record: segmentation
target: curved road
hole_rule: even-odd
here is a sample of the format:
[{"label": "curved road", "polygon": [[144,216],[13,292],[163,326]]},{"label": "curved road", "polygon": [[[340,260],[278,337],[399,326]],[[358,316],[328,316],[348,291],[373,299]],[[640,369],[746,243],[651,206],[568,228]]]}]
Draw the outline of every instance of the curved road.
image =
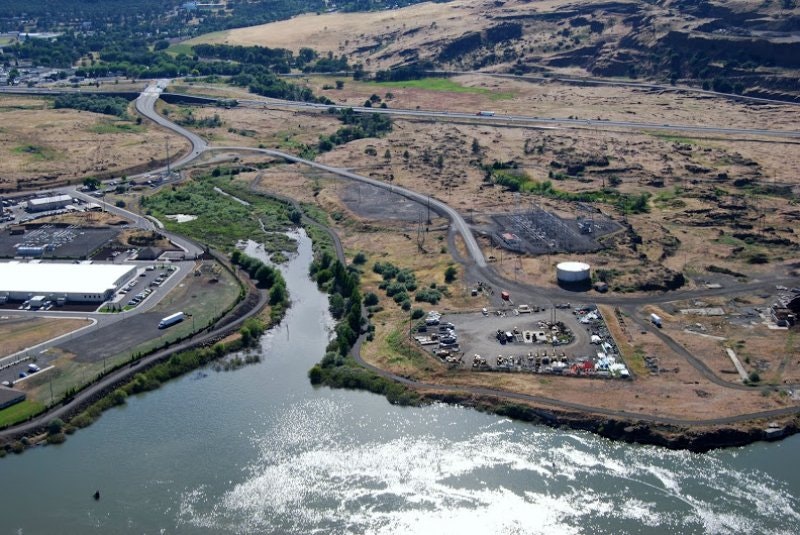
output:
[{"label": "curved road", "polygon": [[[558,289],[534,289],[505,280],[490,269],[468,225],[458,212],[442,202],[422,194],[356,174],[346,170],[318,163],[275,150],[246,147],[208,147],[205,141],[195,142],[196,135],[186,131],[155,113],[154,107],[155,97],[152,93],[146,99],[148,105],[138,109],[149,118],[189,139],[193,145],[193,152],[181,159],[181,163],[187,163],[197,158],[205,151],[244,151],[264,154],[303,164],[396,193],[422,204],[428,203],[439,213],[447,217],[464,240],[475,269],[490,281],[542,297],[565,297],[574,294]],[[527,401],[563,409],[621,418],[683,426],[724,425],[757,419],[782,417],[800,412],[800,407],[795,406],[759,412],[705,420],[683,419],[595,407],[544,397],[470,386],[448,386],[423,383],[399,376],[375,367],[364,361],[360,354],[360,346],[363,340],[363,335],[353,348],[353,355],[358,363],[383,377],[418,388],[467,393]],[[715,290],[696,290],[679,293],[675,292],[662,296],[651,296],[625,299],[615,298],[597,299],[603,302],[627,305],[671,301],[677,299],[713,295],[720,293],[731,294],[732,288]],[[742,292],[775,285],[774,279],[769,282],[760,281],[750,284],[737,286]],[[706,376],[714,373],[693,356],[688,362]],[[745,133],[772,132],[757,130],[720,129],[710,130]],[[738,389],[744,385],[735,385],[716,378],[715,384]],[[789,132],[790,137],[800,137],[800,132]],[[688,352],[681,348],[680,354],[685,356]],[[375,109],[365,107],[365,111],[375,112]]]}]

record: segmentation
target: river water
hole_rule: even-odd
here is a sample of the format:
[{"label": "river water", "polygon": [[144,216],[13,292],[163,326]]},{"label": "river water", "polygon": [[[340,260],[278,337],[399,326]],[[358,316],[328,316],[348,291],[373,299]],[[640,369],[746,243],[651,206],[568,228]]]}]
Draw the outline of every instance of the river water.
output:
[{"label": "river water", "polygon": [[[298,254],[284,272],[294,303],[283,324],[262,338],[262,362],[231,372],[198,371],[104,414],[98,422],[70,437],[65,445],[41,447],[0,460],[0,533],[364,533],[377,534],[678,533],[797,533],[800,520],[800,463],[796,462],[800,438],[701,455],[612,442],[587,433],[543,428],[444,404],[412,409],[391,406],[380,396],[362,392],[311,388],[305,373],[319,359],[330,336],[331,323],[326,311],[327,300],[305,276],[311,255],[309,239],[301,236]],[[102,498],[95,502],[91,495],[99,488]]]}]

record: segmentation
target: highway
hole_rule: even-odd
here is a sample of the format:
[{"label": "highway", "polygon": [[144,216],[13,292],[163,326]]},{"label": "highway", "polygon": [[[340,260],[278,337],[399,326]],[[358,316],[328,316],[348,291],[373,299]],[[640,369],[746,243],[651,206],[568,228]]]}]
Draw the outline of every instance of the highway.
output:
[{"label": "highway", "polygon": [[682,132],[709,135],[761,136],[794,139],[800,139],[800,131],[768,129],[738,128],[698,125],[658,123],[638,121],[625,121],[585,118],[549,118],[536,116],[495,114],[490,116],[473,113],[433,110],[368,107],[357,107],[288,101],[273,99],[267,100],[243,99],[238,101],[240,105],[258,108],[322,109],[345,109],[349,108],[358,113],[372,113],[416,119],[431,120],[470,121],[488,125],[523,126],[535,128],[584,127],[595,129],[606,129],[615,128],[632,130],[655,131]]}]

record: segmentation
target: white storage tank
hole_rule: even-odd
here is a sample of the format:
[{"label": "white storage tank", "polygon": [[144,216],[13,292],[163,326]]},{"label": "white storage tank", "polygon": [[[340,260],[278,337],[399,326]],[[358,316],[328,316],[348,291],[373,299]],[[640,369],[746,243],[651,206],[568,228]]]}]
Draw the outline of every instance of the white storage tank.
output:
[{"label": "white storage tank", "polygon": [[557,279],[560,284],[565,284],[588,283],[590,280],[590,265],[582,262],[569,261],[565,262],[562,262],[557,265]]}]

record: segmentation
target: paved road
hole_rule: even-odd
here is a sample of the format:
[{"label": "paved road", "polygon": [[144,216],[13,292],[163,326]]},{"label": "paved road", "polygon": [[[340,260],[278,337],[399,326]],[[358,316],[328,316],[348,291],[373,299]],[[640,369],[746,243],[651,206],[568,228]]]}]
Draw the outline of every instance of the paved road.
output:
[{"label": "paved road", "polygon": [[169,80],[160,80],[148,86],[137,99],[135,105],[138,112],[149,119],[189,140],[192,146],[191,151],[172,163],[175,167],[179,167],[188,163],[200,156],[207,146],[207,142],[202,138],[196,134],[172,122],[158,114],[155,110],[155,105],[164,89],[168,86]]},{"label": "paved road", "polygon": [[281,158],[294,163],[299,163],[334,174],[338,176],[368,184],[392,192],[424,205],[428,205],[433,210],[449,219],[456,229],[462,235],[473,261],[479,266],[487,266],[486,261],[480,248],[468,225],[458,212],[446,204],[430,196],[354,173],[345,169],[334,167],[298,157],[284,152],[268,149],[261,149],[249,147],[233,146],[229,147],[207,147],[205,151],[228,151],[260,153]]},{"label": "paved road", "polygon": [[701,134],[778,137],[779,138],[800,139],[800,131],[765,129],[737,128],[711,126],[611,120],[545,117],[522,115],[495,114],[490,116],[473,113],[428,110],[364,107],[356,107],[287,101],[274,99],[268,100],[243,99],[238,101],[241,105],[262,108],[275,107],[297,109],[344,109],[349,108],[358,113],[372,113],[432,120],[468,120],[485,124],[512,125],[539,127],[589,127],[593,129],[618,128],[631,130],[687,132]]},{"label": "paved road", "polygon": [[184,251],[186,259],[195,259],[204,253],[204,249],[200,245],[189,239],[165,230],[160,226],[156,229],[156,225],[153,220],[130,211],[81,192],[77,187],[62,188],[57,191],[75,197],[79,198],[87,202],[98,202],[102,203],[103,209],[131,221],[135,227],[145,230],[158,230],[162,234],[166,236],[170,241]]},{"label": "paved road", "polygon": [[682,86],[642,82],[593,78],[553,76],[550,77],[496,73],[461,71],[431,71],[432,74],[445,75],[461,75],[478,74],[498,78],[549,83],[554,82],[577,85],[593,85],[630,88],[683,93],[692,93],[704,96],[765,104],[800,106],[800,102],[765,98],[719,92],[686,86]]}]

